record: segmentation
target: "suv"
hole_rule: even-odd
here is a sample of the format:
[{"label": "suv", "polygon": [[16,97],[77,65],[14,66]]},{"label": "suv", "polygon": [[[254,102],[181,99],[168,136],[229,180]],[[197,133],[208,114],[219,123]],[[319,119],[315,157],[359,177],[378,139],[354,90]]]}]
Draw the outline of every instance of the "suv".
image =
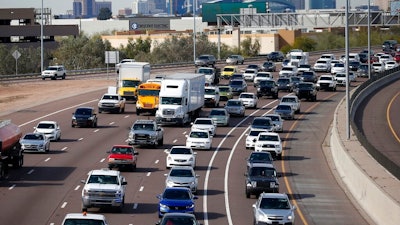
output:
[{"label": "suv", "polygon": [[259,98],[263,96],[270,96],[276,99],[278,98],[278,94],[279,92],[277,83],[273,80],[263,80],[258,84],[257,91],[257,95]]},{"label": "suv", "polygon": [[88,213],[85,212],[81,213],[68,213],[64,218],[62,225],[66,225],[85,224],[103,225],[107,225],[108,224],[104,215],[98,214]]},{"label": "suv", "polygon": [[162,146],[163,144],[163,138],[164,130],[153,120],[136,120],[133,124],[130,130],[127,141],[129,145],[145,145]]},{"label": "suv", "polygon": [[82,190],[82,211],[87,211],[88,208],[95,207],[116,207],[119,212],[122,212],[124,206],[125,200],[125,191],[127,183],[125,179],[121,174],[120,171],[112,170],[108,169],[104,169],[94,170],[90,171],[86,180],[80,181],[85,184]]},{"label": "suv", "polygon": [[58,78],[65,79],[66,75],[66,71],[63,65],[58,65],[56,66],[50,66],[45,69],[41,74],[42,80],[45,80],[46,78],[50,78],[53,80],[57,79]]},{"label": "suv", "polygon": [[322,89],[327,90],[336,91],[337,82],[336,81],[334,76],[330,75],[321,75],[319,78],[318,82],[317,80],[317,90],[321,90]]},{"label": "suv", "polygon": [[273,165],[274,164],[268,163],[252,163],[248,165],[248,169],[245,175],[246,179],[245,180],[245,193],[247,198],[250,198],[251,195],[258,195],[265,192],[269,192],[278,193],[279,191],[279,183],[276,170]]},{"label": "suv", "polygon": [[267,56],[267,60],[276,62],[279,61],[283,61],[284,57],[285,58],[284,54],[280,51],[276,51],[269,53]]},{"label": "suv", "polygon": [[300,100],[297,96],[289,95],[285,95],[287,96],[283,96],[280,101],[280,105],[290,105],[295,113],[300,113],[300,108],[301,104]]},{"label": "suv", "polygon": [[254,213],[254,224],[258,225],[261,224],[295,224],[295,216],[294,211],[296,208],[296,206],[292,206],[288,197],[287,194],[281,193],[262,193],[259,197],[256,203],[252,205]]},{"label": "suv", "polygon": [[98,121],[96,112],[95,114],[95,109],[92,107],[78,107],[73,114],[72,119],[71,126],[73,127],[77,126],[82,127],[97,127],[97,123]]},{"label": "suv", "polygon": [[206,106],[217,107],[219,106],[220,98],[219,87],[217,86],[207,86],[205,87],[204,96],[204,105]]},{"label": "suv", "polygon": [[215,56],[211,55],[200,55],[195,61],[195,65],[196,67],[201,66],[210,66],[214,67],[216,63],[216,59]]},{"label": "suv", "polygon": [[317,91],[314,83],[310,82],[300,82],[297,87],[295,91],[297,97],[300,99],[304,98],[311,101],[316,101],[317,99]]}]

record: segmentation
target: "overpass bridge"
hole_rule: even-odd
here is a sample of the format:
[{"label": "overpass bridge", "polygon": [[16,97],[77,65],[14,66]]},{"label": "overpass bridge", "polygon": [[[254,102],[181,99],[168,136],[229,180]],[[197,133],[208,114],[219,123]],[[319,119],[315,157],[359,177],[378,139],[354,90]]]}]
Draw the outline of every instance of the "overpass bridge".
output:
[{"label": "overpass bridge", "polygon": [[[240,27],[241,30],[255,30],[272,31],[281,29],[294,30],[307,30],[324,29],[345,27],[346,21],[346,12],[343,10],[335,10],[329,11],[315,10],[281,13],[256,13],[256,8],[247,8],[241,10],[241,14],[217,14],[217,28],[222,30],[236,27]],[[370,25],[376,27],[387,28],[391,26],[400,26],[400,14],[398,13],[394,15],[389,12],[377,11],[370,11]],[[348,16],[348,22],[350,27],[364,27],[368,26],[368,11],[349,11]]]}]

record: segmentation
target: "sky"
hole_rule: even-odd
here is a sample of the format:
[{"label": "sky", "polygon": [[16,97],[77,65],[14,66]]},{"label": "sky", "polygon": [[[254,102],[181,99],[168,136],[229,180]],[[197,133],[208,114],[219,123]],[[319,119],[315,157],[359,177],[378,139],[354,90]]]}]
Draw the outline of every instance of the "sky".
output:
[{"label": "sky", "polygon": [[[53,14],[67,14],[67,10],[72,10],[72,6],[73,0],[43,0],[43,8],[51,8]],[[42,0],[0,0],[0,7],[3,8],[41,8]],[[126,8],[131,8],[133,0],[106,0],[112,2],[112,9],[113,15],[116,15],[119,9]],[[349,0],[351,5],[355,5],[367,4],[368,1],[364,0]],[[345,5],[346,0],[336,0],[336,4],[338,8]],[[96,0],[100,2],[103,0]],[[371,0],[371,4],[374,2]]]}]

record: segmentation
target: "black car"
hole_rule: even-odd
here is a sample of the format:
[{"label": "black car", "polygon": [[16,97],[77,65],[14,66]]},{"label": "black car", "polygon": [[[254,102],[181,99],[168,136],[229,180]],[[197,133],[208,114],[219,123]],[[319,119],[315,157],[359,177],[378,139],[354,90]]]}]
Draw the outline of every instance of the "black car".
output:
[{"label": "black car", "polygon": [[361,64],[359,61],[349,61],[349,69],[352,71],[357,71]]},{"label": "black car", "polygon": [[97,127],[97,114],[95,113],[95,109],[91,107],[78,107],[72,115],[72,119],[71,126],[73,127],[77,126],[82,127]]},{"label": "black car", "polygon": [[263,63],[261,67],[262,70],[266,72],[276,72],[276,66],[274,62],[270,61],[267,61]]},{"label": "black car", "polygon": [[273,80],[261,80],[258,85],[257,90],[257,95],[259,98],[263,96],[270,96],[276,99],[278,98],[278,94],[279,92],[277,83]]},{"label": "black car", "polygon": [[277,80],[278,90],[281,91],[279,90],[290,92],[294,91],[293,90],[293,84],[291,80],[291,78],[287,77],[282,77]]},{"label": "black car", "polygon": [[246,179],[245,180],[246,197],[248,198],[252,195],[258,195],[264,192],[271,193],[271,192],[275,193],[279,193],[279,183],[277,173],[273,165],[268,163],[254,163],[250,164],[246,173],[245,174]]},{"label": "black car", "polygon": [[304,71],[302,75],[301,74],[301,78],[302,78],[304,82],[311,82],[316,83],[318,79],[318,78],[315,72],[313,71]]},{"label": "black car", "polygon": [[285,58],[284,54],[280,51],[274,51],[270,53],[267,56],[267,60],[276,62],[279,61],[283,61],[284,57]]},{"label": "black car", "polygon": [[252,164],[256,163],[260,163],[273,164],[273,158],[270,152],[259,152],[253,151],[247,159],[247,168],[250,168]]},{"label": "black car", "polygon": [[299,99],[304,99],[302,98],[312,101],[316,101],[317,99],[317,90],[315,84],[311,82],[300,82],[297,87],[295,91],[296,95]]},{"label": "black car", "polygon": [[359,53],[360,61],[362,63],[367,63],[368,61],[368,53]]}]

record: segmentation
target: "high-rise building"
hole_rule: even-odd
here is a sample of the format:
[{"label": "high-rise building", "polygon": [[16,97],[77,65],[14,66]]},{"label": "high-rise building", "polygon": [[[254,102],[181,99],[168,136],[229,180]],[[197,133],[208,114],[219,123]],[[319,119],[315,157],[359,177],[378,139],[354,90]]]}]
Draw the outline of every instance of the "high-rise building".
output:
[{"label": "high-rise building", "polygon": [[101,8],[108,8],[112,13],[112,2],[108,1],[105,1],[101,2],[95,2],[95,15],[97,16],[99,13]]},{"label": "high-rise building", "polygon": [[82,1],[80,0],[74,0],[73,5],[73,13],[72,13],[74,17],[75,18],[79,18],[81,17],[83,12],[82,9],[83,11],[82,5]]},{"label": "high-rise building", "polygon": [[95,0],[82,0],[82,5],[83,9],[82,11],[82,15],[87,18],[95,17]]}]

